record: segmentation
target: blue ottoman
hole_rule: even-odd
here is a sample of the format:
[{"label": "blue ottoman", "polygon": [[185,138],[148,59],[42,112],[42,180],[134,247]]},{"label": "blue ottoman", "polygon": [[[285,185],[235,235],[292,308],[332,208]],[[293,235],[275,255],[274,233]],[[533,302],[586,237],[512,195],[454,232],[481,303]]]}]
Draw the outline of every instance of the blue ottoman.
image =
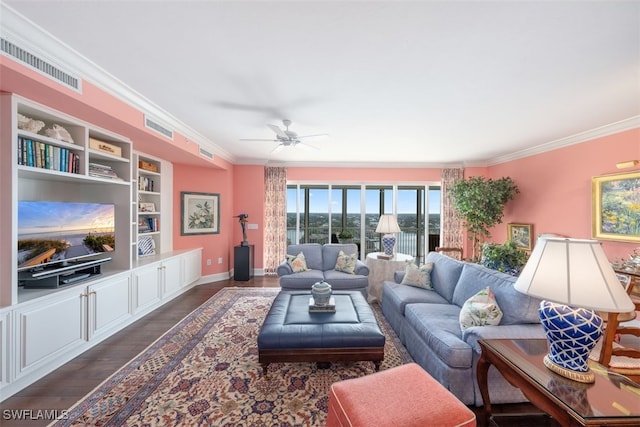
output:
[{"label": "blue ottoman", "polygon": [[384,357],[385,336],[380,329],[374,314],[360,291],[333,292],[336,308],[336,313],[309,313],[310,292],[282,292],[277,295],[265,319],[258,336],[258,357],[266,376],[268,363],[292,362],[373,361],[377,372]]}]

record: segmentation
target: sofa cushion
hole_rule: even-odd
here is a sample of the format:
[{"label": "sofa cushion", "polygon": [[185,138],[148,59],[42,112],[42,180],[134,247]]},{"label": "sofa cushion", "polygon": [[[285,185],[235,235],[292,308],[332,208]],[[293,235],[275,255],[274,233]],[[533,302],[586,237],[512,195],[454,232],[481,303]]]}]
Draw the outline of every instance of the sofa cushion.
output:
[{"label": "sofa cushion", "polygon": [[[460,308],[452,304],[428,304],[419,303],[406,305],[405,312],[407,327],[412,328],[437,357],[449,366],[455,368],[471,368],[473,359],[473,352],[471,346],[463,341],[459,321]],[[421,347],[407,342],[408,349]]]},{"label": "sofa cushion", "polygon": [[337,259],[334,270],[342,272],[352,274],[354,274],[355,269],[357,261],[357,253],[349,254],[345,254],[344,251],[340,250]]},{"label": "sofa cushion", "polygon": [[413,263],[408,263],[405,270],[405,274],[400,284],[406,285],[413,286],[425,289],[432,290],[433,288],[431,283],[431,279],[430,274],[433,268],[433,263],[426,263],[419,267]]},{"label": "sofa cushion", "polygon": [[460,307],[472,296],[489,285],[503,314],[501,325],[529,323],[539,323],[537,311],[540,300],[518,292],[514,287],[516,277],[472,263],[465,263],[453,296],[453,303]]},{"label": "sofa cushion", "polygon": [[324,280],[331,285],[333,290],[358,289],[364,289],[368,287],[368,276],[346,273],[332,269],[330,270],[324,271]]},{"label": "sofa cushion", "polygon": [[315,243],[310,243],[306,244],[299,244],[289,245],[287,248],[287,255],[296,255],[303,251],[305,258],[308,268],[314,270],[323,270],[322,245]]},{"label": "sofa cushion", "polygon": [[486,287],[470,298],[464,303],[460,311],[460,326],[463,331],[468,328],[474,326],[494,325],[495,326],[499,325],[503,315],[490,288]]},{"label": "sofa cushion", "polygon": [[310,270],[302,272],[280,276],[280,285],[282,288],[295,289],[299,289],[310,290],[313,284],[320,281],[324,280],[324,276],[322,271],[318,270]]},{"label": "sofa cushion", "polygon": [[433,290],[429,290],[403,285],[389,281],[385,281],[383,284],[383,291],[382,300],[391,303],[390,306],[397,307],[398,312],[403,313],[407,304],[418,303],[426,303],[447,304],[448,302],[439,294]]},{"label": "sofa cushion", "polygon": [[448,303],[452,303],[453,293],[465,263],[454,259],[445,255],[440,254],[436,252],[430,252],[425,259],[425,263],[432,262],[434,263],[434,267],[431,273],[431,277],[432,285],[435,291],[446,299]]},{"label": "sofa cushion", "polygon": [[305,257],[303,252],[298,253],[300,254],[294,255],[286,255],[287,261],[289,264],[293,273],[297,273],[309,270],[307,266]]},{"label": "sofa cushion", "polygon": [[356,244],[323,244],[322,247],[322,265],[321,269],[325,271],[330,270],[334,270],[338,259],[339,254],[341,251],[345,254],[349,255],[352,254],[356,254],[357,259],[358,249]]}]

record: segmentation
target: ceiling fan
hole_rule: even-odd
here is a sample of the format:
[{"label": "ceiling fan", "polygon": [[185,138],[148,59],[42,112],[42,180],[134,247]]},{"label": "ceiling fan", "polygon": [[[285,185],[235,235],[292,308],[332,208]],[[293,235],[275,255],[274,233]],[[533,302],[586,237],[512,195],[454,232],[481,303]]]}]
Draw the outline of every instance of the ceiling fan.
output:
[{"label": "ceiling fan", "polygon": [[328,134],[317,134],[300,136],[295,132],[288,129],[292,122],[288,119],[283,119],[284,130],[278,126],[270,124],[266,126],[275,132],[275,139],[240,139],[243,141],[269,141],[278,142],[278,145],[271,152],[276,152],[286,147],[292,147],[299,146],[307,148],[312,148],[317,150],[318,148],[302,142],[301,139],[321,136],[325,136]]}]

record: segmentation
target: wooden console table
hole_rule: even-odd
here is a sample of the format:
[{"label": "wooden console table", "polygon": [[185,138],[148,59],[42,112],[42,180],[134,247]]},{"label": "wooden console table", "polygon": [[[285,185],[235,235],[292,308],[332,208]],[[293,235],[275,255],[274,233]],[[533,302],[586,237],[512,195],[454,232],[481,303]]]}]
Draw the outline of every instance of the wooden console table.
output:
[{"label": "wooden console table", "polygon": [[541,339],[491,339],[478,341],[483,351],[477,365],[477,380],[484,403],[484,416],[479,421],[484,425],[488,425],[491,414],[491,404],[489,396],[487,379],[488,369],[492,365],[514,386],[520,389],[527,398],[538,408],[551,416],[563,426],[603,426],[619,425],[636,426],[640,425],[640,387],[623,376],[607,371],[604,367],[595,363],[589,363],[596,374],[595,384],[585,384],[569,380],[554,373],[544,366],[543,359],[548,350],[547,340]]}]

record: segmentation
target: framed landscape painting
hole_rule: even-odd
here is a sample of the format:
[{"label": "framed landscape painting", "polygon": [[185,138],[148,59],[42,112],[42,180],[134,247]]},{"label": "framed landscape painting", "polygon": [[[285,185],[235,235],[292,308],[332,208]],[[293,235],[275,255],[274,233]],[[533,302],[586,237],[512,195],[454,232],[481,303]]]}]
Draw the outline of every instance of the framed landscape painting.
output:
[{"label": "framed landscape painting", "polygon": [[219,234],[219,226],[220,198],[219,194],[209,193],[181,192],[181,235],[212,234]]},{"label": "framed landscape painting", "polygon": [[592,178],[592,237],[598,239],[634,242],[640,242],[640,171],[601,176]]},{"label": "framed landscape painting", "polygon": [[532,224],[524,224],[510,223],[507,225],[508,239],[512,241],[520,248],[529,251],[531,250],[533,245],[532,238]]}]

